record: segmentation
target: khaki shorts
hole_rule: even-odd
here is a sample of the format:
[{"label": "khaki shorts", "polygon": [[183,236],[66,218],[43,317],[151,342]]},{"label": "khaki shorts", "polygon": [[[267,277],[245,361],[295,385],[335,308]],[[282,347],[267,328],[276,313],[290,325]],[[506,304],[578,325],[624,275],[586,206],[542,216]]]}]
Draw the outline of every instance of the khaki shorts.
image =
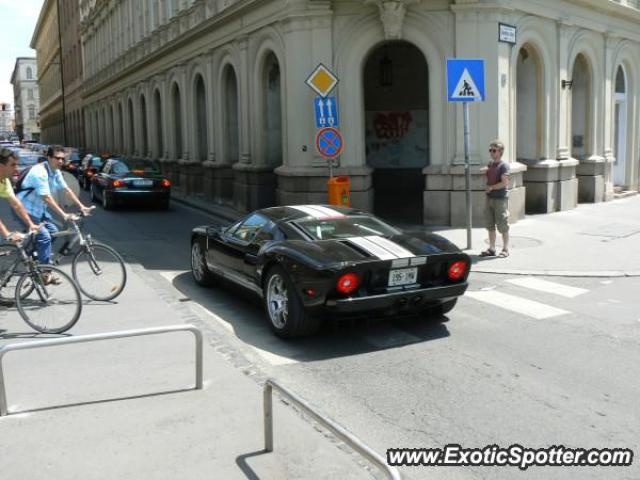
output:
[{"label": "khaki shorts", "polygon": [[509,231],[509,221],[508,198],[492,198],[487,196],[486,199],[484,214],[485,225],[488,230],[493,230],[497,229],[500,233],[505,233]]}]

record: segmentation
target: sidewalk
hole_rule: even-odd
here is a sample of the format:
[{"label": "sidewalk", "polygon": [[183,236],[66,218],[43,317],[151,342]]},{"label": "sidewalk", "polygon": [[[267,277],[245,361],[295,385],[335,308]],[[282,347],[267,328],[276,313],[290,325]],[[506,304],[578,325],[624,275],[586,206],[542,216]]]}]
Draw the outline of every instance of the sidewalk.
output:
[{"label": "sidewalk", "polygon": [[[482,258],[477,255],[488,247],[487,234],[485,228],[474,228],[472,234],[472,249],[468,251],[474,262],[473,271],[486,273],[531,275],[613,277],[620,276],[640,276],[640,196],[636,195],[599,204],[580,204],[576,209],[544,215],[531,215],[511,226],[511,255],[507,258]],[[466,228],[434,227],[400,224],[404,230],[428,230],[443,235],[461,248],[467,248]],[[179,197],[175,199],[205,211],[230,222],[241,215],[227,207],[222,207],[196,199]]]},{"label": "sidewalk", "polygon": [[[197,479],[372,478],[371,473],[357,462],[356,456],[344,451],[274,396],[274,452],[263,453],[262,387],[214,349],[217,334],[197,319],[188,305],[157,287],[168,283],[137,265],[129,267],[127,288],[114,304],[86,303],[80,322],[68,333],[76,335],[187,323],[196,323],[204,332],[204,390],[193,390],[195,374],[193,334],[183,332],[11,352],[3,360],[10,416],[0,417],[1,478],[32,479],[106,479],[136,480],[147,478],[156,480]],[[14,309],[3,308],[0,312],[0,345],[48,337],[31,331]]]}]

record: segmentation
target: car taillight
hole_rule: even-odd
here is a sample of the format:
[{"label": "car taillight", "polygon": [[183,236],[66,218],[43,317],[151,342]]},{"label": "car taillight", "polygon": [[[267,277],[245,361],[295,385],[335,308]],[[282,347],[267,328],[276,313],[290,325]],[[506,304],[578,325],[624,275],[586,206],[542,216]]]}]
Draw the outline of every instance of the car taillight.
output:
[{"label": "car taillight", "polygon": [[114,180],[112,185],[113,185],[114,188],[117,188],[124,187],[126,183],[121,180]]},{"label": "car taillight", "polygon": [[171,186],[171,182],[169,180],[165,179],[163,179],[161,183],[162,187],[165,188],[169,188]]},{"label": "car taillight", "polygon": [[339,277],[336,287],[337,291],[342,294],[347,295],[355,291],[359,287],[360,283],[360,277],[355,273],[346,273]]},{"label": "car taillight", "polygon": [[448,273],[448,278],[453,281],[458,281],[465,277],[468,267],[467,261],[456,261],[449,266]]}]

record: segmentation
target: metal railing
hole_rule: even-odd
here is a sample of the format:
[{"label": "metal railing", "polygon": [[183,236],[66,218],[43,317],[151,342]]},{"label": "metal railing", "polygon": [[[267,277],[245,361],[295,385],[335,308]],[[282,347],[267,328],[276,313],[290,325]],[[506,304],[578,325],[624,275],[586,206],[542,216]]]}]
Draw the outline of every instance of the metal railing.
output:
[{"label": "metal railing", "polygon": [[177,325],[173,326],[151,328],[112,332],[79,336],[66,338],[58,338],[19,343],[7,344],[0,347],[0,416],[4,416],[8,415],[8,406],[6,398],[6,392],[3,367],[2,362],[5,355],[11,351],[41,348],[79,343],[83,343],[103,340],[160,334],[183,331],[189,331],[193,333],[195,338],[195,366],[196,370],[195,389],[202,389],[203,385],[203,339],[202,332],[196,327],[192,325]]},{"label": "metal railing", "polygon": [[394,480],[401,480],[400,474],[396,468],[389,466],[383,457],[365,444],[359,439],[335,422],[314,410],[307,402],[280,385],[274,379],[267,379],[263,388],[264,435],[265,441],[265,451],[269,452],[273,452],[273,407],[272,403],[273,389],[277,389],[281,396],[285,397],[301,409],[309,416],[329,430],[358,453],[386,474],[387,478]]}]

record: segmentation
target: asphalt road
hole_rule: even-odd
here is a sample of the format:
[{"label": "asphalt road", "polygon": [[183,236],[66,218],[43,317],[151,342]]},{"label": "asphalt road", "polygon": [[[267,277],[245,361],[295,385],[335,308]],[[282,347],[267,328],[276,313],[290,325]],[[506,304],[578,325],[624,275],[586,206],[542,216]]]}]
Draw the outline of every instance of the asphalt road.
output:
[{"label": "asphalt road", "polygon": [[[326,324],[317,337],[285,342],[271,335],[259,301],[240,289],[222,285],[207,290],[196,286],[189,273],[189,234],[192,226],[221,222],[205,214],[174,202],[168,212],[141,209],[106,211],[99,207],[87,227],[96,237],[116,247],[131,262],[140,263],[148,275],[172,284],[176,295],[220,342],[234,364],[259,380],[269,375],[281,380],[380,452],[396,447],[437,448],[454,442],[466,448],[516,444],[536,448],[560,445],[576,448],[627,447],[640,454],[640,315],[640,278],[591,279],[563,278],[528,278],[472,273],[469,292],[445,319],[418,318]],[[401,470],[407,478],[480,479],[542,478],[547,479],[639,479],[638,460],[633,467],[534,467],[523,473],[515,467],[408,467]]]}]

